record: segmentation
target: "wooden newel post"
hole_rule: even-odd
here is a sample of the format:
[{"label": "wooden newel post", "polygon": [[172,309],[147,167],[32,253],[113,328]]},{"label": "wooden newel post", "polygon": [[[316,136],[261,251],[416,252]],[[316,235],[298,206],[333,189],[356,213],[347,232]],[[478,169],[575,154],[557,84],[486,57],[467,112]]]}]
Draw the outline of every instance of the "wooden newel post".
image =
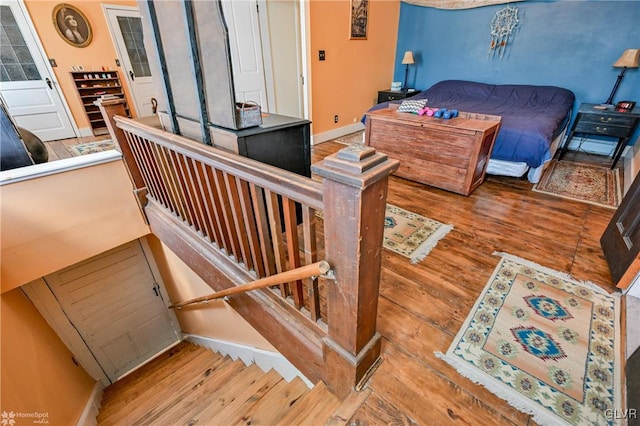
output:
[{"label": "wooden newel post", "polygon": [[142,207],[146,204],[146,186],[139,168],[135,161],[134,155],[124,133],[116,124],[114,117],[117,116],[128,117],[124,106],[126,102],[124,99],[114,99],[110,100],[98,100],[93,103],[98,106],[111,136],[117,147],[122,154]]},{"label": "wooden newel post", "polygon": [[359,143],[348,147],[312,166],[312,171],[323,178],[325,257],[335,272],[336,282],[327,281],[327,299],[328,337],[324,340],[323,349],[325,364],[325,383],[339,396],[344,397],[356,386],[380,355],[380,335],[376,332],[376,327],[383,235],[388,182],[388,176],[398,168],[399,162]]}]

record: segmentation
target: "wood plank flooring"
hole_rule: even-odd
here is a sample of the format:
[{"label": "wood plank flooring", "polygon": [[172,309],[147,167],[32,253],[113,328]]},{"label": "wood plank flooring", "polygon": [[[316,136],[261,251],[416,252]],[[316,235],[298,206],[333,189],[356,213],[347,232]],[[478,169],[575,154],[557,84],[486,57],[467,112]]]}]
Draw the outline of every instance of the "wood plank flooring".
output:
[{"label": "wood plank flooring", "polygon": [[[613,210],[533,192],[527,179],[488,176],[485,182],[467,197],[395,177],[390,178],[388,202],[444,223],[454,224],[454,228],[422,262],[412,265],[407,259],[388,250],[383,250],[381,290],[377,328],[382,337],[382,362],[362,392],[352,395],[340,405],[320,386],[308,393],[298,385],[283,395],[279,393],[286,385],[276,377],[262,376],[230,380],[238,364],[224,365],[212,355],[203,355],[194,350],[184,350],[174,355],[166,354],[126,378],[133,386],[118,382],[107,389],[99,419],[101,424],[195,424],[202,425],[235,424],[292,424],[407,425],[443,425],[448,424],[491,425],[533,425],[531,418],[462,376],[434,355],[434,351],[446,351],[499,261],[495,252],[505,252],[597,284],[609,291],[615,290],[598,240],[613,214]],[[162,366],[171,356],[197,366],[197,378],[170,379],[175,371],[182,372],[180,368]],[[326,142],[313,147],[312,161],[316,162],[345,146],[335,142]],[[216,387],[220,381],[235,383],[230,394],[223,395]],[[589,156],[585,161],[608,165],[608,159]],[[220,408],[231,405],[238,409],[224,415]],[[136,406],[142,400],[147,409]]]},{"label": "wood plank flooring", "polygon": [[44,142],[49,155],[49,162],[73,157],[74,155],[69,149],[70,146],[81,144],[98,141],[109,139],[111,139],[110,135],[102,135],[100,136],[96,136],[73,138]]},{"label": "wood plank flooring", "polygon": [[[383,251],[381,291],[379,303],[378,330],[383,337],[382,352],[383,362],[367,385],[370,394],[347,423],[361,425],[395,424],[404,425],[418,424],[425,425],[461,424],[524,425],[535,424],[531,419],[484,389],[461,376],[454,369],[434,355],[434,351],[446,351],[499,261],[494,252],[505,252],[572,275],[577,279],[591,281],[610,291],[615,291],[598,239],[615,211],[531,191],[532,184],[523,178],[487,176],[485,182],[468,197],[463,196],[396,177],[390,177],[388,202],[400,207],[445,223],[453,224],[454,228],[423,261],[413,265],[405,258],[387,250]],[[345,146],[334,142],[326,142],[313,147],[313,163]],[[605,157],[568,152],[565,159],[608,166],[610,160]]]}]

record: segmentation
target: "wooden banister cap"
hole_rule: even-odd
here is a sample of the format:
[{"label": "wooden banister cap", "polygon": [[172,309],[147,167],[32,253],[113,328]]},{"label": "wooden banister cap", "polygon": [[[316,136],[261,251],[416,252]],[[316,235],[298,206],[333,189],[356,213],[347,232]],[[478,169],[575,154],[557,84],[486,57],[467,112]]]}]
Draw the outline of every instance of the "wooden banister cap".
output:
[{"label": "wooden banister cap", "polygon": [[389,159],[386,154],[378,153],[374,148],[366,146],[363,144],[353,144],[332,155],[328,156],[323,160],[311,166],[312,172],[324,178],[342,183],[351,186],[362,188],[367,186],[387,176],[397,169],[399,165],[399,160]]}]

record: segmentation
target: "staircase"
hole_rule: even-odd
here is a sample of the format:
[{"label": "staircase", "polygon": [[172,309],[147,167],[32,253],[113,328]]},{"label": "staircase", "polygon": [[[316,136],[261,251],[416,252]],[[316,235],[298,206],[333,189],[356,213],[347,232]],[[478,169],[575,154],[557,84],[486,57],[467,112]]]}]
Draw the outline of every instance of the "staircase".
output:
[{"label": "staircase", "polygon": [[306,425],[331,423],[340,411],[341,402],[320,383],[310,390],[299,377],[287,383],[274,369],[265,373],[255,364],[247,366],[240,360],[233,361],[230,357],[218,354],[208,349],[184,341],[105,389],[100,412],[97,418],[99,425],[245,425]]}]

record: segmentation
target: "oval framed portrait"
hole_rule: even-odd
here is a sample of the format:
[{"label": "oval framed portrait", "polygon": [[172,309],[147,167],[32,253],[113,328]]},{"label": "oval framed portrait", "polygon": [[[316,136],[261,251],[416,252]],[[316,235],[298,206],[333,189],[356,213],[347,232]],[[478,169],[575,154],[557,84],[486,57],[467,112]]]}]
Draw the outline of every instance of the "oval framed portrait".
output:
[{"label": "oval framed portrait", "polygon": [[62,3],[55,6],[52,17],[54,26],[56,30],[63,40],[75,47],[81,48],[86,46],[92,41],[92,32],[90,24],[85,15],[76,7],[72,5]]}]

